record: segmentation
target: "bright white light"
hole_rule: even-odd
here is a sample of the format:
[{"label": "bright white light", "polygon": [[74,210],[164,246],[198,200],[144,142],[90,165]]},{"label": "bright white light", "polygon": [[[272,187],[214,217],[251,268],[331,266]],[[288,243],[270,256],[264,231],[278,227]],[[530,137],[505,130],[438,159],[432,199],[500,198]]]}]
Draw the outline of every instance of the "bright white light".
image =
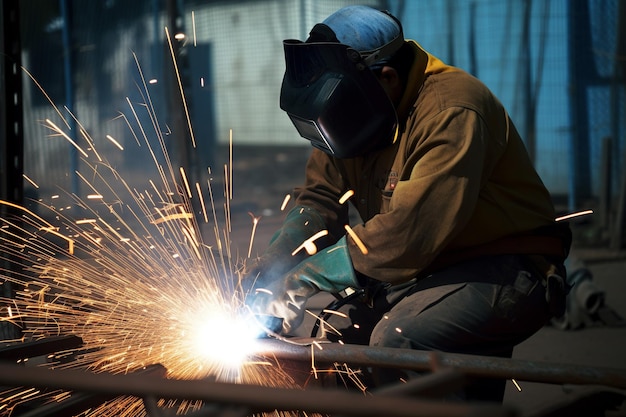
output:
[{"label": "bright white light", "polygon": [[254,350],[259,331],[242,317],[232,314],[227,311],[208,310],[197,316],[199,321],[193,328],[194,333],[191,337],[194,353],[200,361],[205,361],[214,366],[216,364],[234,371],[239,369],[246,360],[248,355]]}]

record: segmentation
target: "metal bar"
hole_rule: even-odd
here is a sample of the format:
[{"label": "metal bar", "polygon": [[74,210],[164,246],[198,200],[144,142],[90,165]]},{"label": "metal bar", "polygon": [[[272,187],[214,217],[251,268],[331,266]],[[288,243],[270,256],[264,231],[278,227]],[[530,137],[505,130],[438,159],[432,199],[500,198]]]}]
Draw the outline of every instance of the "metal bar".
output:
[{"label": "metal bar", "polygon": [[[548,363],[507,358],[423,351],[404,349],[336,344],[322,344],[322,349],[313,349],[314,361],[321,364],[345,363],[351,366],[372,366],[422,371],[432,371],[434,363],[443,368],[454,368],[471,377],[502,378],[556,384],[603,385],[622,389],[626,389],[626,369],[618,369],[598,367],[589,367],[570,364]],[[273,339],[258,340],[258,348],[256,353],[262,356],[268,354],[280,359],[291,359],[310,363],[312,353],[310,347]]]},{"label": "metal bar", "polygon": [[79,348],[83,345],[83,341],[80,337],[72,335],[60,336],[50,337],[38,340],[11,344],[0,348],[0,360],[13,361],[45,355],[56,352]]},{"label": "metal bar", "polygon": [[306,390],[266,387],[262,386],[216,382],[207,380],[175,380],[139,375],[127,375],[93,374],[76,370],[53,370],[0,363],[0,384],[15,386],[42,387],[116,395],[130,395],[142,398],[152,396],[161,398],[196,399],[212,403],[246,406],[256,412],[276,410],[313,412],[364,417],[378,417],[382,415],[394,417],[444,416],[449,417],[473,415],[488,416],[515,416],[514,411],[508,407],[492,404],[467,405],[418,400],[396,396],[364,396],[360,393],[333,389],[310,389]]},{"label": "metal bar", "polygon": [[588,64],[595,61],[593,55],[590,6],[588,0],[571,0],[566,3],[568,8],[567,23],[568,70],[570,78],[573,82],[569,85],[568,92],[570,98],[569,103],[569,108],[571,124],[570,130],[569,173],[568,177],[569,181],[568,203],[570,211],[575,211],[591,194],[591,181],[589,111],[590,106],[588,96],[588,89],[602,81],[597,73],[596,66]]},{"label": "metal bar", "polygon": [[[23,101],[21,59],[22,50],[20,32],[20,0],[3,0],[0,4],[0,63],[0,199],[17,204],[22,204],[24,199],[23,175],[24,167],[24,140]],[[0,339],[19,339],[22,335],[19,323],[15,324],[9,321],[0,321]],[[6,254],[0,262],[0,268],[10,277],[17,271],[16,266],[20,262],[14,254]],[[0,297],[7,299],[13,299],[22,286],[9,280],[0,283]],[[0,205],[0,218],[6,219],[14,217],[18,227],[23,222],[15,209],[5,205]],[[6,308],[4,301],[0,308]]]},{"label": "metal bar", "polygon": [[[39,417],[72,416],[77,415],[88,409],[93,408],[107,401],[113,400],[118,395],[112,394],[91,393],[83,392],[72,393],[69,398],[59,402],[48,403],[37,407],[21,414],[18,409],[15,417]],[[156,364],[144,368],[132,374],[154,377],[164,377],[167,371],[161,364]],[[27,402],[22,405],[28,405]]]},{"label": "metal bar", "polygon": [[[74,73],[75,67],[74,49],[75,49],[73,32],[74,28],[73,18],[74,14],[73,0],[60,0],[60,7],[63,20],[62,32],[63,52],[64,88],[65,96],[65,105],[72,114],[76,115],[75,102],[75,94],[74,85],[75,77]],[[68,151],[70,155],[70,168],[72,184],[72,192],[78,195],[80,190],[79,176],[75,173],[79,170],[79,157],[77,149],[74,146],[68,145]],[[69,127],[68,134],[74,142],[79,143],[80,139],[76,133],[76,120],[72,117],[68,118]]]}]

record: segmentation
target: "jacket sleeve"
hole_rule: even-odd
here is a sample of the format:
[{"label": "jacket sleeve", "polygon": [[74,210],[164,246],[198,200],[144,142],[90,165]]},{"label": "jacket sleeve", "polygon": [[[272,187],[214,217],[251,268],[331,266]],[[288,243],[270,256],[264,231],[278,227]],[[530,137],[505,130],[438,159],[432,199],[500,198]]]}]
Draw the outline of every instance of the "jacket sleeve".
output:
[{"label": "jacket sleeve", "polygon": [[349,190],[334,159],[323,152],[314,148],[307,162],[304,186],[294,188],[294,197],[297,205],[314,208],[322,216],[330,235],[328,241],[331,245],[345,234],[344,225],[348,223],[348,204],[342,204],[338,201],[344,193]]}]

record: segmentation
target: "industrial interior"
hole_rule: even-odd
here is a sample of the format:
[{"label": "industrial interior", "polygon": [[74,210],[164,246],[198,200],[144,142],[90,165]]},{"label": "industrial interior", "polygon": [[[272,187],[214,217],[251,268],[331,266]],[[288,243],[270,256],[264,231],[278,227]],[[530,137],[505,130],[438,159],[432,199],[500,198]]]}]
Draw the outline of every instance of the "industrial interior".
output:
[{"label": "industrial interior", "polygon": [[[413,0],[363,1],[319,0],[3,0],[0,4],[0,128],[0,416],[376,416],[626,416],[626,51],[626,2],[619,0]],[[290,191],[301,183],[311,146],[298,135],[277,102],[285,69],[282,40],[307,38],[308,30],[338,8],[359,3],[392,12],[402,22],[405,38],[413,39],[447,63],[461,68],[485,82],[507,109],[560,215],[569,220],[574,239],[567,265],[570,290],[565,314],[517,346],[509,358],[334,343],[327,337],[334,322],[332,308],[341,301],[322,293],[308,301],[304,324],[292,334],[283,335],[274,327],[241,318],[237,281],[245,262],[261,253],[284,217]],[[446,396],[476,378],[507,380],[502,404],[448,401]],[[421,377],[381,388],[368,387],[367,373],[380,368],[419,370]]]}]

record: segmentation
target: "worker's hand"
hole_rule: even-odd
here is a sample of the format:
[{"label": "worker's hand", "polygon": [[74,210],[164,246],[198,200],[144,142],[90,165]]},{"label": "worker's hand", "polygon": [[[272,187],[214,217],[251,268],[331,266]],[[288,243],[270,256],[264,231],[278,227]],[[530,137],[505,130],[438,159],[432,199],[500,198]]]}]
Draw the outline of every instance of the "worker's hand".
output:
[{"label": "worker's hand", "polygon": [[253,313],[278,317],[283,319],[283,332],[287,333],[296,328],[302,323],[304,316],[304,307],[308,299],[320,291],[335,293],[348,287],[359,288],[362,284],[358,280],[353,268],[345,236],[335,244],[330,246],[305,260],[283,276],[254,286],[254,290],[247,296],[246,303]]},{"label": "worker's hand", "polygon": [[302,206],[297,206],[288,213],[281,227],[272,237],[265,252],[259,257],[248,259],[241,275],[240,286],[241,292],[245,298],[254,287],[262,287],[276,279],[283,277],[286,273],[308,257],[306,251],[302,250],[294,254],[295,250],[305,241],[320,231],[325,229],[325,225],[321,216],[316,210]]}]

